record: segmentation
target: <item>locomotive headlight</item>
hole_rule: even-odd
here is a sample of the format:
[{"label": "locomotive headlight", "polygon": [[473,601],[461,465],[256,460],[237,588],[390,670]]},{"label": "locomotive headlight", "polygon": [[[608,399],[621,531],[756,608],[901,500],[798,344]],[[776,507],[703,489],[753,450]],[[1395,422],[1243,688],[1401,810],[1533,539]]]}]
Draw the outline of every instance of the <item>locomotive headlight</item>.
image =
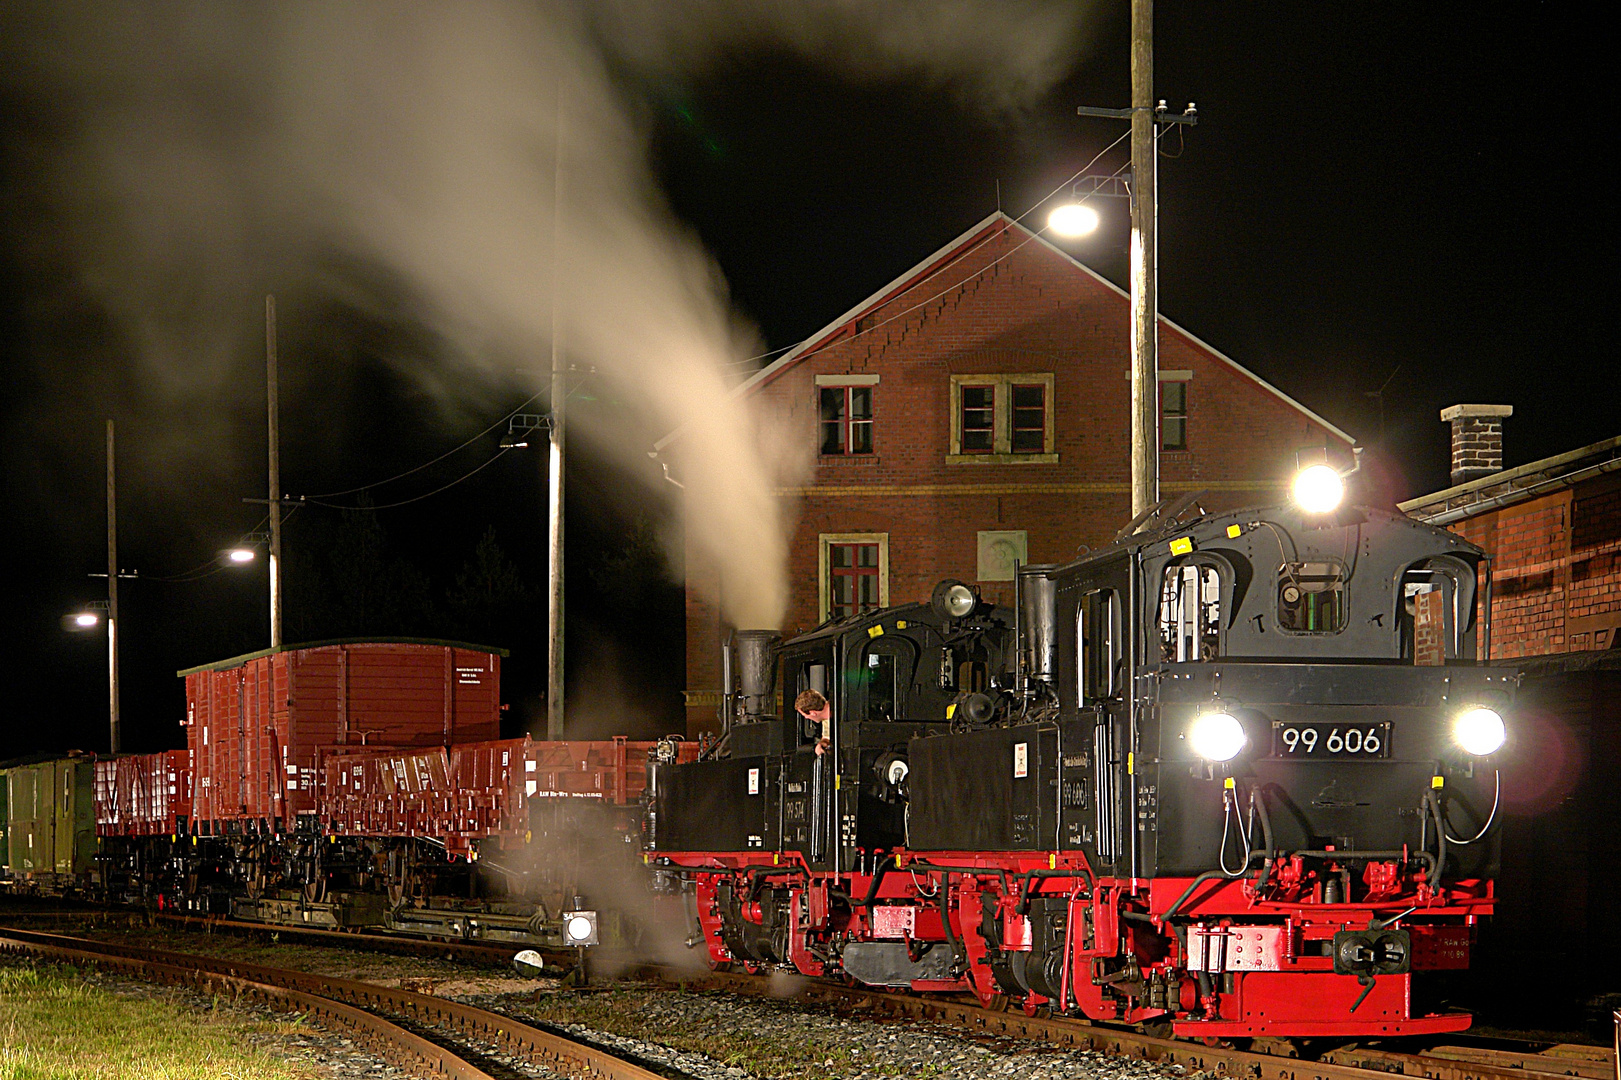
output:
[{"label": "locomotive headlight", "polygon": [[1306,512],[1315,514],[1330,513],[1339,506],[1344,496],[1344,481],[1336,470],[1325,464],[1314,464],[1300,471],[1295,478],[1292,489],[1295,502]]},{"label": "locomotive headlight", "polygon": [[567,944],[571,946],[582,946],[598,944],[598,933],[597,912],[592,911],[565,912],[563,922],[564,934]]},{"label": "locomotive headlight", "polygon": [[1228,762],[1243,749],[1247,742],[1247,737],[1241,722],[1229,713],[1215,711],[1202,714],[1195,718],[1188,730],[1188,738],[1195,752],[1201,757],[1214,762]]},{"label": "locomotive headlight", "polygon": [[971,614],[978,605],[979,597],[973,588],[959,581],[945,580],[936,585],[931,596],[931,607],[943,618],[963,618]]},{"label": "locomotive headlight", "polygon": [[1456,743],[1471,755],[1480,756],[1490,755],[1502,747],[1506,740],[1506,727],[1500,715],[1494,710],[1483,707],[1474,707],[1457,716],[1453,724],[1453,736]]}]

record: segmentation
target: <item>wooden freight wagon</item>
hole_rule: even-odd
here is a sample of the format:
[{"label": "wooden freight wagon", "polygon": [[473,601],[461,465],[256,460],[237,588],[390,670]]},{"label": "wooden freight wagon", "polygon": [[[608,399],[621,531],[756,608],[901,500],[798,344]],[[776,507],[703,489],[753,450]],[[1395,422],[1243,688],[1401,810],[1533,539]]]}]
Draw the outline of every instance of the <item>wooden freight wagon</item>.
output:
[{"label": "wooden freight wagon", "polygon": [[187,691],[186,729],[194,766],[193,813],[196,830],[205,834],[286,829],[304,814],[315,814],[326,754],[370,746],[420,749],[495,739],[499,733],[499,662],[505,651],[451,642],[407,639],[329,641],[258,652],[182,671]]},{"label": "wooden freight wagon", "polygon": [[13,881],[51,890],[86,887],[91,883],[97,849],[92,798],[93,759],[87,756],[52,760],[10,768],[6,774],[8,860]]},{"label": "wooden freight wagon", "polygon": [[192,781],[191,750],[173,750],[154,754],[129,756],[97,761],[95,765],[94,798],[96,833],[102,837],[120,837],[166,835],[176,836],[187,832],[192,812]]}]

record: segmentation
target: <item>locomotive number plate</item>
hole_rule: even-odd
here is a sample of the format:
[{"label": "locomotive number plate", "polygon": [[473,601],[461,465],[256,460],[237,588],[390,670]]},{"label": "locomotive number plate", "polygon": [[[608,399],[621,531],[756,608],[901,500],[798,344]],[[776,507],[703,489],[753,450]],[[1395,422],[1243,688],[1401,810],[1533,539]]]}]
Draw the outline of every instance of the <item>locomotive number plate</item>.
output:
[{"label": "locomotive number plate", "polygon": [[1307,724],[1278,722],[1273,725],[1272,757],[1324,759],[1368,759],[1389,757],[1390,752],[1390,724],[1386,722],[1361,724]]}]

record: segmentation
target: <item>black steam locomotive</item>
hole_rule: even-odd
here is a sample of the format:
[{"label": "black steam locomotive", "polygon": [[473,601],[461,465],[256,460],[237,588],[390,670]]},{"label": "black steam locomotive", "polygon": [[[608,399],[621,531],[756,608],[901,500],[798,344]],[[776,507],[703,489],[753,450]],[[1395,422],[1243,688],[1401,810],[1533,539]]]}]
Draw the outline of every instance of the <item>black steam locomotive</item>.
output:
[{"label": "black steam locomotive", "polygon": [[[869,985],[1009,997],[1020,1004],[1200,1037],[1346,1037],[1459,1031],[1471,1021],[1437,999],[1441,973],[1468,968],[1474,927],[1492,911],[1499,784],[1492,754],[1504,743],[1515,677],[1477,663],[1478,611],[1489,611],[1489,567],[1481,551],[1450,533],[1375,509],[1283,506],[1209,516],[1190,498],[1156,507],[1105,547],[1063,565],[1021,567],[1013,609],[986,605],[970,585],[942,582],[930,601],[837,621],[787,642],[765,632],[739,632],[728,650],[728,731],[704,759],[655,771],[648,857],[664,887],[686,893],[693,935],[713,963],[849,977]],[[813,687],[832,701],[831,745],[793,709],[796,694]]]}]

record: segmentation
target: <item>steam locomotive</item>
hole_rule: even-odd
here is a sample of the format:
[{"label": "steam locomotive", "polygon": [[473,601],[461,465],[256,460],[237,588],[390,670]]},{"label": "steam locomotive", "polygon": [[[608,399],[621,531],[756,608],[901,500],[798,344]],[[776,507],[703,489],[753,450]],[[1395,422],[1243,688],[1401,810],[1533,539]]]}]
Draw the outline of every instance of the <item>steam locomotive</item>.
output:
[{"label": "steam locomotive", "polygon": [[[1476,925],[1492,912],[1500,781],[1493,755],[1504,743],[1516,677],[1476,662],[1477,638],[1489,641],[1489,565],[1482,551],[1452,534],[1373,508],[1298,504],[1207,515],[1191,496],[1153,508],[1104,547],[1065,564],[1020,567],[1013,608],[988,605],[971,585],[947,580],[924,602],[838,620],[792,640],[739,630],[726,649],[726,732],[698,761],[656,766],[650,775],[649,860],[660,889],[685,897],[690,939],[715,964],[849,978],[871,986],[960,993],[1183,1036],[1212,1038],[1393,1036],[1463,1030],[1472,1018],[1441,1001],[1449,973],[1467,969]],[[827,696],[834,716],[825,734],[793,709],[806,688]]]}]

